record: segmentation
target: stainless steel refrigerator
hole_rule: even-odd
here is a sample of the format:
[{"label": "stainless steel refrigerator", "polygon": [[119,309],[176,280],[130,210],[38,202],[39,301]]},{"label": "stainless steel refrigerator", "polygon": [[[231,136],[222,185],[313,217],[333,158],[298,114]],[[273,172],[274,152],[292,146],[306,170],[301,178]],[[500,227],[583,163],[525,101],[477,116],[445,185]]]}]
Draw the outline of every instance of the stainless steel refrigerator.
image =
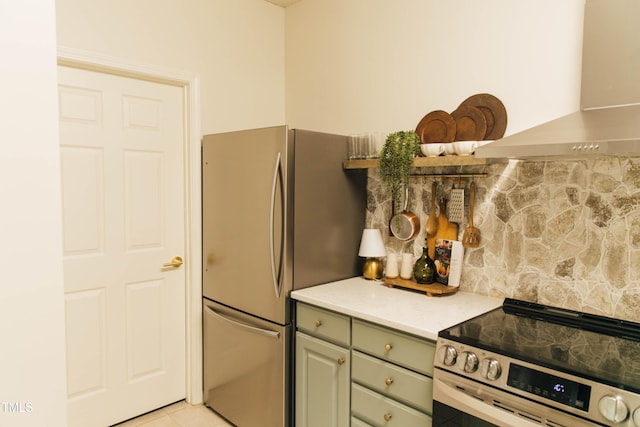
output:
[{"label": "stainless steel refrigerator", "polygon": [[357,254],[364,223],[366,204],[366,172],[359,170],[343,170],[342,163],[346,156],[346,137],[300,130],[280,126],[205,136],[202,141],[203,197],[203,298],[204,392],[205,404],[239,427],[287,427],[293,424],[293,304],[289,297],[292,290],[360,275],[361,264]]}]

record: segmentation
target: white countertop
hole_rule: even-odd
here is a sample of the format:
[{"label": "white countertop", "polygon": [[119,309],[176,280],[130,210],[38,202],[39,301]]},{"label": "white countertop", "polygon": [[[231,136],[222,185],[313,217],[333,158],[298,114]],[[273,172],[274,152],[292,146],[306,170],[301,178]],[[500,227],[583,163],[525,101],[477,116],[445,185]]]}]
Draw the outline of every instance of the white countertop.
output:
[{"label": "white countertop", "polygon": [[429,297],[423,294],[403,289],[390,288],[380,281],[367,280],[362,277],[352,278],[294,291],[290,294],[293,299],[393,328],[436,341],[439,331],[503,305],[503,299],[459,291],[453,294]]}]

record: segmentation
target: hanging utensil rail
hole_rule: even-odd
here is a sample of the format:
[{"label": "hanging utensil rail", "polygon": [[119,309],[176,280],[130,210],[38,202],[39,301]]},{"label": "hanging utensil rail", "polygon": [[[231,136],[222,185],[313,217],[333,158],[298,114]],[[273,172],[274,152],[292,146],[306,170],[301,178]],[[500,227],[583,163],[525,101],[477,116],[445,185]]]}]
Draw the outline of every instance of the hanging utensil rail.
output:
[{"label": "hanging utensil rail", "polygon": [[410,174],[410,177],[423,177],[446,178],[482,178],[487,177],[488,173],[465,173],[461,174],[451,173],[444,173],[442,174]]}]

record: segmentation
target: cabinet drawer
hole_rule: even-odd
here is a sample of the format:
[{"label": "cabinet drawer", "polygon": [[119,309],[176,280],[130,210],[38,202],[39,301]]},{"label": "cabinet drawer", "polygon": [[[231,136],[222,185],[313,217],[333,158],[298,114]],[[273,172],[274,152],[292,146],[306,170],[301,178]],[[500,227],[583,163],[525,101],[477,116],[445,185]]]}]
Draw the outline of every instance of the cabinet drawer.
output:
[{"label": "cabinet drawer", "polygon": [[349,346],[351,342],[350,327],[350,317],[312,306],[297,302],[296,328],[313,336],[334,342],[345,346]]},{"label": "cabinet drawer", "polygon": [[354,383],[352,386],[352,415],[376,427],[430,427],[432,424],[431,417],[416,410],[375,392]]},{"label": "cabinet drawer", "polygon": [[432,379],[428,377],[386,362],[353,350],[352,355],[352,380],[388,396],[401,401],[425,412],[432,413]]},{"label": "cabinet drawer", "polygon": [[433,364],[435,347],[435,343],[405,334],[401,332],[378,326],[354,319],[352,331],[353,347],[354,348],[388,361],[402,365],[408,368],[432,376]]},{"label": "cabinet drawer", "polygon": [[351,427],[374,427],[364,422],[354,417],[351,417]]}]

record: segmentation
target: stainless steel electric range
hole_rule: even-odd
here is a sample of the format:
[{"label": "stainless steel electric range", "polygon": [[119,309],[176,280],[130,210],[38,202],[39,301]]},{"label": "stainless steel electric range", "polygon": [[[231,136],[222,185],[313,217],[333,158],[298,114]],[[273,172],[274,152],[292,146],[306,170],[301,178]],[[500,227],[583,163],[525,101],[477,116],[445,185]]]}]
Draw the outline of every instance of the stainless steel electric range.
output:
[{"label": "stainless steel electric range", "polygon": [[640,427],[640,324],[506,298],[503,306],[440,332],[438,336],[435,360],[433,397],[434,401],[433,427],[457,426],[474,427],[524,427],[543,426],[558,427],[605,426]]}]

